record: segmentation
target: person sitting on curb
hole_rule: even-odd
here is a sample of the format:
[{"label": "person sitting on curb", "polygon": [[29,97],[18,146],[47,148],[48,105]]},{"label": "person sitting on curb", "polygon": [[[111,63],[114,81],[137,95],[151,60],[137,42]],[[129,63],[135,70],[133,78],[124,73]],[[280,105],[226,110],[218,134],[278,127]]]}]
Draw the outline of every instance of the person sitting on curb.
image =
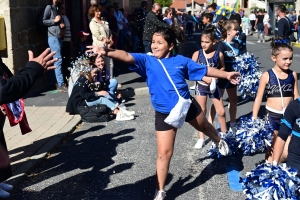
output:
[{"label": "person sitting on curb", "polygon": [[120,107],[118,102],[111,97],[108,92],[103,90],[97,91],[97,86],[93,83],[98,71],[97,67],[95,65],[86,63],[86,64],[81,63],[79,67],[85,65],[84,69],[80,73],[79,77],[75,83],[72,90],[71,95],[67,103],[66,112],[73,114],[79,114],[78,106],[86,106],[90,107],[95,106],[102,104],[106,105],[111,111],[111,113],[116,115],[116,121],[125,121],[134,119],[135,111],[128,111]]},{"label": "person sitting on curb", "polygon": [[[52,59],[55,53],[56,52],[50,52],[50,48],[47,48],[42,54],[35,58],[31,50],[28,52],[29,56],[29,62],[14,76],[9,77],[5,79],[0,76],[0,104],[4,104],[12,102],[17,100],[23,97],[27,94],[34,84],[36,80],[42,76],[44,72],[49,70],[56,69],[53,65],[57,60],[57,58]],[[11,166],[9,160],[8,152],[3,130],[6,116],[0,111],[0,199],[10,197],[9,191],[13,190],[13,186],[2,182],[6,180],[12,176]]]}]

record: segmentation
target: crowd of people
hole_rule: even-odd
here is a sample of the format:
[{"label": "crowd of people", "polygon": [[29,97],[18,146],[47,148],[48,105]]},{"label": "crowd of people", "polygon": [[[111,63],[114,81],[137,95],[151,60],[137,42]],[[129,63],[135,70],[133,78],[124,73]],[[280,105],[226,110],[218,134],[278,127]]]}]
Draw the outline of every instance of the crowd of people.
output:
[{"label": "crowd of people", "polygon": [[[131,70],[137,73],[146,80],[149,90],[151,102],[155,111],[155,127],[158,150],[156,164],[156,173],[157,183],[154,200],[162,200],[166,197],[165,185],[174,148],[175,139],[178,127],[171,124],[167,120],[181,98],[189,101],[189,106],[185,113],[184,120],[194,127],[199,133],[199,139],[194,148],[203,148],[205,135],[211,139],[221,155],[225,156],[229,154],[229,146],[221,137],[229,132],[237,133],[236,121],[238,98],[237,85],[239,81],[239,73],[234,70],[235,58],[247,52],[246,43],[248,33],[257,30],[258,42],[265,42],[264,35],[269,33],[269,24],[270,18],[265,11],[251,12],[248,18],[244,12],[235,13],[231,11],[225,15],[216,15],[217,7],[215,3],[208,5],[203,13],[193,16],[191,12],[185,13],[168,7],[163,14],[159,3],[154,3],[148,13],[148,1],[142,1],[140,8],[136,9],[132,15],[125,17],[124,10],[120,9],[118,3],[100,5],[95,1],[91,1],[91,5],[88,10],[89,29],[90,33],[82,31],[78,33],[79,41],[77,47],[78,58],[73,65],[73,73],[78,72],[72,79],[72,88],[69,84],[69,99],[65,110],[71,114],[78,114],[80,105],[87,108],[99,105],[106,105],[111,114],[119,121],[133,120],[136,112],[127,110],[121,95],[117,93],[118,81],[113,77],[114,59],[128,64]],[[253,108],[253,121],[258,118],[258,112],[264,95],[267,95],[266,110],[266,115],[274,130],[274,138],[270,149],[266,154],[266,162],[274,164],[287,161],[289,166],[300,170],[300,155],[296,148],[300,135],[295,124],[299,124],[296,112],[288,105],[293,105],[298,108],[299,102],[298,83],[297,73],[289,69],[293,56],[293,50],[290,45],[293,21],[286,16],[287,12],[284,5],[277,6],[278,22],[277,39],[271,40],[271,59],[275,63],[273,68],[262,74]],[[71,34],[69,21],[65,15],[64,6],[60,0],[53,0],[45,9],[43,16],[43,23],[48,26],[48,43],[52,52],[48,49],[36,59],[30,52],[29,63],[15,76],[6,76],[4,65],[0,64],[0,104],[13,101],[25,95],[34,82],[45,69],[53,69],[52,64],[56,66],[55,71],[57,87],[63,91],[67,90],[67,84],[63,77],[65,67],[61,48],[70,52],[70,42]],[[1,127],[0,140],[0,182],[5,181],[11,174],[6,145],[2,129],[4,125],[5,113],[0,112]],[[193,30],[196,25],[201,31],[201,48],[193,54],[192,58],[187,58],[181,55],[177,47],[186,41],[185,31],[189,39],[193,39]],[[230,120],[228,128],[226,124],[226,115],[223,103],[223,97],[225,90],[228,95],[230,104],[229,111]],[[9,196],[8,191],[12,189],[11,185],[0,183],[0,198]],[[191,96],[186,80],[195,81],[195,99]],[[220,133],[212,126],[216,113],[220,124]],[[207,108],[207,96],[213,101],[211,108]],[[87,37],[92,36],[92,45],[88,46]],[[288,130],[292,130],[292,134],[287,134]],[[10,84],[15,85],[6,90]],[[279,126],[282,120],[284,125]]]}]

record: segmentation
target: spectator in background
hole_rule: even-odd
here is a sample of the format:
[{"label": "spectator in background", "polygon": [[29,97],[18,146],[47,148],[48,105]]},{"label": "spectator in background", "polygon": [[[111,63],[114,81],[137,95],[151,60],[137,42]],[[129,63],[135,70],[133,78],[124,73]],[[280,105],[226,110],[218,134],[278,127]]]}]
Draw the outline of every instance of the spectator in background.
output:
[{"label": "spectator in background", "polygon": [[78,39],[76,46],[76,56],[78,57],[84,54],[85,54],[87,43],[86,45],[87,36],[89,36],[89,33],[87,33],[83,31],[79,31],[77,35]]},{"label": "spectator in background", "polygon": [[167,24],[172,25],[172,15],[173,17],[172,13],[172,9],[171,8],[167,8],[165,11],[163,19]]},{"label": "spectator in background", "polygon": [[119,27],[117,21],[117,20],[114,15],[115,11],[113,6],[108,6],[107,9],[108,13],[107,14],[106,19],[109,24],[109,28],[112,34],[113,45],[116,49],[117,48],[119,37]]},{"label": "spectator in background", "polygon": [[[92,19],[89,25],[92,34],[93,44],[94,45],[103,47],[104,46],[108,45],[109,47],[114,44],[112,33],[110,29],[109,23],[106,21],[101,19],[101,6],[97,4],[90,7],[89,12],[90,17],[92,17]],[[110,67],[111,71],[110,73],[113,77],[113,68],[114,64],[112,59],[111,58],[105,57],[105,65]]]},{"label": "spectator in background", "polygon": [[159,19],[159,15],[161,8],[161,7],[158,3],[154,3],[151,10],[146,17],[145,21],[145,25],[144,29],[143,38],[144,51],[145,53],[152,52],[151,48],[152,38],[153,35],[157,28],[166,28],[170,26],[165,22]]},{"label": "spectator in background", "polygon": [[243,31],[246,35],[247,36],[249,32],[250,26],[250,21],[247,14],[244,14],[244,17],[242,19],[242,29]]},{"label": "spectator in background", "polygon": [[132,46],[131,44],[132,48],[132,52],[136,53],[138,52],[139,42],[138,32],[137,19],[137,15],[132,15],[131,20],[130,29],[131,27],[131,34]]},{"label": "spectator in background", "polygon": [[[98,4],[98,0],[90,0],[90,7],[94,5],[97,5]],[[91,20],[92,19],[88,13],[89,8],[86,13],[87,17],[87,19],[88,25]]]},{"label": "spectator in background", "polygon": [[56,66],[55,73],[56,81],[54,81],[54,75],[52,72],[53,76],[53,80],[51,84],[56,84],[53,82],[57,82],[57,87],[58,91],[64,92],[68,91],[65,82],[64,84],[64,80],[62,72],[62,63],[61,48],[62,42],[61,33],[61,29],[65,28],[65,23],[64,25],[63,20],[59,12],[60,12],[59,7],[62,5],[61,0],[52,0],[46,7],[44,12],[43,19],[43,24],[48,27],[48,43],[50,48],[52,52],[56,52],[56,53],[53,58],[57,58],[57,60],[54,65]]},{"label": "spectator in background", "polygon": [[250,13],[249,18],[251,26],[251,31],[254,32],[255,32],[255,26],[256,16],[254,12],[255,11],[251,11],[251,15]]},{"label": "spectator in background", "polygon": [[298,32],[297,36],[298,40],[297,38],[297,43],[299,43],[300,41],[300,9],[299,12],[297,24],[298,25],[297,30]]},{"label": "spectator in background", "polygon": [[289,44],[290,42],[290,36],[292,32],[292,24],[289,18],[287,17],[286,16],[286,12],[287,10],[285,6],[283,5],[279,5],[277,8],[277,13],[280,18],[278,22],[278,39],[285,39]]},{"label": "spectator in background", "polygon": [[[186,27],[188,34],[188,39],[193,39],[193,23],[194,21],[190,19],[186,19],[187,21]],[[191,11],[188,11],[188,15],[192,16],[191,15]]]},{"label": "spectator in background", "polygon": [[[255,28],[256,28],[258,32],[257,36],[258,34],[257,38],[258,36],[258,43],[262,43],[260,42],[264,43],[265,41],[265,37],[264,39],[265,34],[264,29],[263,18],[264,20],[264,15],[263,15],[261,10],[259,10],[257,15],[256,17]],[[260,39],[260,35],[262,35],[262,39]]]},{"label": "spectator in background", "polygon": [[124,48],[124,36],[125,38],[124,34],[125,34],[124,28],[124,24],[125,22],[124,17],[122,13],[119,9],[119,5],[116,1],[114,4],[113,2],[114,11],[114,15],[117,21],[117,22],[119,29],[119,34],[118,41],[117,45],[115,45],[117,49],[123,50]]},{"label": "spectator in background", "polygon": [[270,18],[269,15],[266,10],[265,12],[264,10],[264,19],[263,17],[264,28],[265,36],[266,34],[268,37],[269,34],[270,23],[269,25]]},{"label": "spectator in background", "polygon": [[146,13],[148,6],[148,2],[146,1],[142,1],[141,4],[140,8],[138,9],[137,16],[137,31],[139,42],[139,52],[144,52],[143,39],[143,34],[144,30],[145,20],[147,14]]},{"label": "spectator in background", "polygon": [[291,16],[290,15],[290,20],[292,24],[292,31],[293,29],[291,36],[290,37],[291,41],[295,41],[296,40],[297,41],[294,36],[294,33],[297,32],[297,29],[295,29],[295,26],[297,22],[295,21],[297,21],[297,17],[296,12],[297,11],[293,10]]},{"label": "spectator in background", "polygon": [[63,3],[60,8],[60,12],[62,17],[65,24],[65,28],[63,32],[64,34],[62,38],[62,70],[63,76],[64,78],[68,78],[70,76],[70,72],[68,69],[69,66],[71,61],[71,31],[70,22],[68,18],[65,14],[65,6]]}]

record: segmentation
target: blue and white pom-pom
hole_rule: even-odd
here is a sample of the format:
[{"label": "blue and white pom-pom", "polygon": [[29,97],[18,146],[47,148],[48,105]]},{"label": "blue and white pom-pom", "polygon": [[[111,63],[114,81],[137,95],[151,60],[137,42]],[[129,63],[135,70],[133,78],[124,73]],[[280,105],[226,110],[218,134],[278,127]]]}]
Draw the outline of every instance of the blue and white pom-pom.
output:
[{"label": "blue and white pom-pom", "polygon": [[[229,154],[227,155],[232,155],[237,153],[239,151],[238,146],[238,142],[236,141],[235,134],[232,132],[227,132],[226,134],[222,133],[219,134],[219,135],[223,141],[224,140],[227,144],[229,149]],[[210,157],[214,157],[217,156],[218,158],[222,157],[222,156],[219,151],[218,147],[217,147],[214,142],[211,147],[207,152],[207,153]]]},{"label": "blue and white pom-pom", "polygon": [[240,72],[241,77],[240,82],[238,86],[238,91],[243,99],[250,98],[255,98],[258,89],[260,77],[261,77],[262,73],[263,72],[259,71],[259,66],[257,60],[258,59],[254,57],[254,55],[247,52],[247,53],[244,54],[236,57],[233,67],[235,71]]},{"label": "blue and white pom-pom", "polygon": [[242,116],[237,124],[236,141],[237,139],[239,150],[240,148],[244,155],[247,155],[255,153],[263,152],[268,149],[269,145],[270,147],[272,142],[273,136],[273,130],[271,125],[268,120],[260,119],[253,120],[251,116],[250,117],[246,117]]},{"label": "blue and white pom-pom", "polygon": [[280,199],[289,200],[300,200],[300,179],[296,176],[298,171],[294,168],[288,168],[285,164],[276,166],[274,166],[269,163],[264,163],[259,165],[253,170],[247,173],[245,178],[240,178],[240,183],[242,183],[243,193],[246,194],[248,199],[265,200],[282,200]]}]

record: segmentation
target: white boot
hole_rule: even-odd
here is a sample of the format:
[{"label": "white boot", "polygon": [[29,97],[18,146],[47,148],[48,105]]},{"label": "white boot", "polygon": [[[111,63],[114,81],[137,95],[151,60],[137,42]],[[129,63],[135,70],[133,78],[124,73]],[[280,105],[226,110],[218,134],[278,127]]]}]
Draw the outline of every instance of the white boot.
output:
[{"label": "white boot", "polygon": [[129,111],[121,107],[120,106],[120,110],[122,110],[126,115],[130,116],[135,114],[135,111]]},{"label": "white boot", "polygon": [[116,121],[124,121],[133,120],[134,118],[134,116],[130,115],[132,116],[128,116],[128,115],[124,113],[123,109],[120,109],[118,113],[116,115]]}]

